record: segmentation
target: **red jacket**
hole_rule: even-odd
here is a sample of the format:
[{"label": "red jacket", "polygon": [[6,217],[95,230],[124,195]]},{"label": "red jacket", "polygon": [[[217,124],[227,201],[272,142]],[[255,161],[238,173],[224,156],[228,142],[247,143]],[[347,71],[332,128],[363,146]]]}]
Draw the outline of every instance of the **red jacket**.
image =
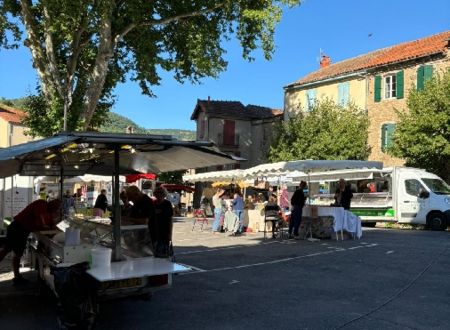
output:
[{"label": "red jacket", "polygon": [[14,221],[20,224],[22,228],[30,232],[39,231],[47,229],[54,227],[53,215],[48,211],[48,203],[44,200],[40,199],[35,201],[30,204],[18,214],[14,217]]}]

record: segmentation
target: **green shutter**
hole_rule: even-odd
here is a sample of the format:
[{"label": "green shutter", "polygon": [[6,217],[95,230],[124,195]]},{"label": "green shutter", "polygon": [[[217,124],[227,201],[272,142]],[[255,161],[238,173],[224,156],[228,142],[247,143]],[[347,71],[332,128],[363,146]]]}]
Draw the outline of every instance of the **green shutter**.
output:
[{"label": "green shutter", "polygon": [[424,66],[420,66],[417,70],[417,90],[423,90],[424,86]]},{"label": "green shutter", "polygon": [[404,71],[402,70],[396,73],[396,85],[397,83],[396,90],[397,99],[402,99],[404,96]]},{"label": "green shutter", "polygon": [[386,124],[384,124],[383,126],[382,124],[381,131],[381,140],[380,147],[381,145],[381,150],[384,152],[386,145],[385,147],[386,142],[385,144],[386,128]]},{"label": "green shutter", "polygon": [[374,101],[376,102],[380,102],[381,100],[381,76],[375,76],[374,96]]},{"label": "green shutter", "polygon": [[431,65],[425,65],[424,68],[424,80],[426,80],[431,79],[431,78],[433,74],[433,66]]}]

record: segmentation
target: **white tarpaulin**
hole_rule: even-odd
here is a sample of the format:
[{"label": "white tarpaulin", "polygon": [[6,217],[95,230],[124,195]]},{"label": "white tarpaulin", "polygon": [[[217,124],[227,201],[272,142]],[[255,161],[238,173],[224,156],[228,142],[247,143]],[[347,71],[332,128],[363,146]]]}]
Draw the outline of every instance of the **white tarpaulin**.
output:
[{"label": "white tarpaulin", "polygon": [[370,169],[382,169],[384,163],[375,161],[344,160],[296,160],[294,161],[282,162],[263,164],[244,170],[246,177],[272,176],[277,176],[288,175],[293,172],[303,172],[307,175],[308,173],[325,171],[349,169],[361,169],[365,168]]},{"label": "white tarpaulin", "polygon": [[[100,182],[108,182],[112,181],[112,176],[107,176],[95,175],[85,174],[85,175],[67,178],[64,178],[64,183],[79,183]],[[34,182],[35,184],[44,183],[55,183],[59,181],[59,178],[50,176],[42,176],[34,178]],[[121,182],[125,182],[125,176],[119,176],[119,181]]]},{"label": "white tarpaulin", "polygon": [[214,182],[218,181],[229,182],[235,182],[241,180],[244,176],[244,170],[236,169],[235,170],[219,171],[208,172],[189,175],[183,175],[183,181],[192,182]]}]

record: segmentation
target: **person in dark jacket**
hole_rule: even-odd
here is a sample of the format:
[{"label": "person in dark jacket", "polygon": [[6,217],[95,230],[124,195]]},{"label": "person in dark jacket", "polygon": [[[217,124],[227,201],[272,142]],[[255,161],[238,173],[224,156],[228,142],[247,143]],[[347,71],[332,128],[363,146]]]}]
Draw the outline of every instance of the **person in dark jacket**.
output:
[{"label": "person in dark jacket", "polygon": [[106,194],[108,192],[104,189],[102,189],[100,194],[98,196],[94,205],[93,214],[94,216],[103,217],[103,216],[106,211],[108,206],[108,202]]},{"label": "person in dark jacket", "polygon": [[299,229],[302,217],[302,210],[305,204],[306,196],[305,198],[304,190],[307,186],[306,181],[301,181],[298,189],[294,193],[291,199],[292,212],[290,217],[289,226],[289,238],[299,239]]},{"label": "person in dark jacket", "polygon": [[339,186],[337,190],[336,191],[335,197],[336,205],[337,206],[343,207],[346,211],[350,209],[351,201],[353,194],[349,185],[347,185],[344,179],[340,179],[339,182]]}]

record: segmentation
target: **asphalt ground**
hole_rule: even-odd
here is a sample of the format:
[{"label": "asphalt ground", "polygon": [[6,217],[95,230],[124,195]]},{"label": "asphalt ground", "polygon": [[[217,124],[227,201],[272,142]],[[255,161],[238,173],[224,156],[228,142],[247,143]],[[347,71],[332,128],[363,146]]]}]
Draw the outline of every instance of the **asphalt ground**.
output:
[{"label": "asphalt ground", "polygon": [[[102,302],[95,329],[450,329],[450,233],[418,230],[400,230],[376,228],[365,228],[361,240],[323,240],[316,242],[301,240],[264,240],[262,233],[249,233],[240,237],[231,237],[227,234],[212,234],[207,227],[202,231],[197,227],[192,231],[192,219],[178,219],[174,227],[176,261],[193,268],[192,272],[174,276],[172,288],[156,292],[149,301],[133,298]],[[0,270],[0,329],[57,329],[55,301],[38,296],[34,282],[25,288],[15,288],[5,276],[9,273]],[[33,271],[24,274],[31,280],[36,276]]]}]

